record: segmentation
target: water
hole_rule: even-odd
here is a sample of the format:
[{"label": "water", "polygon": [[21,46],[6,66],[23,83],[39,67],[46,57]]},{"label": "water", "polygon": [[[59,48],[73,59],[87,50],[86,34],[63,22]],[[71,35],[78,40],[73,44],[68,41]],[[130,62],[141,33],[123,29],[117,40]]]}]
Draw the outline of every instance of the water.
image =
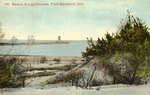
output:
[{"label": "water", "polygon": [[[67,41],[70,43],[68,44],[59,44],[43,45],[24,45],[8,46],[0,46],[0,54],[15,55],[28,55],[43,56],[81,56],[81,52],[84,51],[85,51],[85,50],[88,45],[86,40],[81,40],[69,41],[71,40]],[[48,41],[50,40],[42,41],[43,40],[37,42],[51,42],[53,41]],[[20,40],[17,42],[27,42],[24,40]],[[11,42],[6,40],[4,41],[2,42]]]}]

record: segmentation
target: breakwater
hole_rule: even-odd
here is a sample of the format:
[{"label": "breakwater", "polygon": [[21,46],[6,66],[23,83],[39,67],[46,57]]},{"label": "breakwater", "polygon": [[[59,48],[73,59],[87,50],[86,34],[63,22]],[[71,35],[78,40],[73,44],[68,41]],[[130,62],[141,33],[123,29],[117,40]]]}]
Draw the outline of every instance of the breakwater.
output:
[{"label": "breakwater", "polygon": [[45,45],[58,44],[69,44],[69,42],[65,41],[57,41],[53,42],[34,42],[30,43],[26,42],[18,43],[6,43],[2,42],[1,41],[0,46],[4,46],[17,45]]}]

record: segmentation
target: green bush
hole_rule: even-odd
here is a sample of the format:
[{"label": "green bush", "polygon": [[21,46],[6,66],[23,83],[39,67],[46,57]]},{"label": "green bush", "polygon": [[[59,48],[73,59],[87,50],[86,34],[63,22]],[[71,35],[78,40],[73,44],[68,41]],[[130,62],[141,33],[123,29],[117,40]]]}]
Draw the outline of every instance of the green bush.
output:
[{"label": "green bush", "polygon": [[82,54],[84,57],[87,56],[91,56],[100,55],[98,56],[109,54],[114,54],[114,53],[119,51],[120,52],[132,52],[133,54],[137,54],[137,53],[141,54],[144,53],[144,56],[147,51],[150,51],[150,38],[149,27],[142,22],[139,18],[135,18],[132,16],[128,15],[128,16],[124,23],[121,23],[119,30],[120,31],[116,33],[111,35],[112,34],[106,33],[105,38],[98,38],[98,40],[94,43],[92,39],[88,40],[88,45],[90,46],[86,48],[86,52],[82,52]]},{"label": "green bush", "polygon": [[132,65],[134,69],[132,77],[133,80],[133,82],[136,77],[140,77],[149,76],[150,66],[150,62],[148,59],[150,56],[150,38],[149,27],[138,18],[136,18],[130,15],[128,15],[126,19],[121,23],[117,33],[112,34],[106,33],[106,34],[104,38],[98,38],[96,42],[95,43],[92,39],[88,40],[88,45],[90,46],[86,48],[86,52],[82,52],[82,56],[84,57],[93,56],[100,56],[109,55],[109,56],[113,55],[117,53],[125,53],[129,52],[130,53],[135,57],[136,61],[133,65]]}]

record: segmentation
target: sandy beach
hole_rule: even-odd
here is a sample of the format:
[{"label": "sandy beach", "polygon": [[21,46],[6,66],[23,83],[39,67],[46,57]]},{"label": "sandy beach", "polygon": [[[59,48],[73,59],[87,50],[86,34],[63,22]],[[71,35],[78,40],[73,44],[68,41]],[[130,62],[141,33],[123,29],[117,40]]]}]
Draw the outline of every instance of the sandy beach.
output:
[{"label": "sandy beach", "polygon": [[99,87],[94,87],[89,89],[85,89],[79,88],[73,86],[61,87],[48,87],[48,86],[44,88],[23,88],[13,89],[9,89],[5,90],[7,89],[0,90],[0,95],[150,95],[150,91],[149,89],[150,85],[133,86],[117,85],[111,85],[107,86],[103,86],[99,88],[101,89],[96,89]]}]

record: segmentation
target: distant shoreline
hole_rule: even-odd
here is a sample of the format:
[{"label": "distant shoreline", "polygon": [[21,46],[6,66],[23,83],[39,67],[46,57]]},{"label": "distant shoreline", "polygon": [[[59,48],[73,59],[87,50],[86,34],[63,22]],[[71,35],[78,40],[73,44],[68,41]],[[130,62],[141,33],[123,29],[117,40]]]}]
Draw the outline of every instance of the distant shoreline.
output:
[{"label": "distant shoreline", "polygon": [[45,45],[58,44],[69,44],[69,42],[65,41],[57,41],[53,42],[33,42],[29,43],[25,42],[21,43],[2,43],[1,41],[0,46],[5,46],[18,45]]}]

